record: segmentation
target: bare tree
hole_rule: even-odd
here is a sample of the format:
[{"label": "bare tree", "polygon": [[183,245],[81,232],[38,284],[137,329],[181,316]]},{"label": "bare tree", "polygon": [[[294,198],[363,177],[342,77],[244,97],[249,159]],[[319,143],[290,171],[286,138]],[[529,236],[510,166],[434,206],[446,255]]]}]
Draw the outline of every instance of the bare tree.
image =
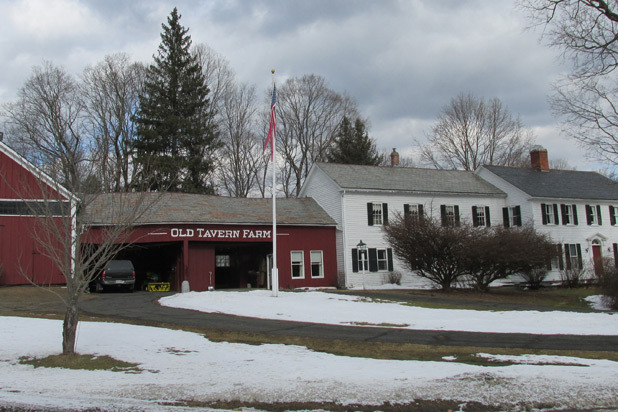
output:
[{"label": "bare tree", "polygon": [[138,108],[139,97],[142,87],[145,68],[142,64],[131,62],[126,54],[113,54],[105,57],[103,61],[92,67],[88,67],[84,70],[81,88],[81,95],[84,101],[85,119],[87,125],[93,138],[93,157],[97,158],[97,164],[101,169],[96,171],[104,190],[115,191],[130,187],[133,180],[134,169],[131,164],[135,134],[135,124],[133,120]]},{"label": "bare tree", "polygon": [[222,99],[220,132],[220,136],[223,146],[219,151],[217,173],[220,185],[227,195],[235,197],[247,197],[254,191],[260,173],[266,166],[266,157],[262,155],[262,144],[263,138],[255,133],[256,117],[257,112],[255,88],[243,84],[227,92]]},{"label": "bare tree", "polygon": [[76,185],[81,175],[80,168],[84,167],[88,151],[88,140],[84,136],[82,117],[84,109],[77,82],[61,67],[54,66],[51,62],[44,62],[42,66],[34,67],[32,75],[18,92],[18,98],[16,102],[6,104],[3,108],[2,116],[6,119],[8,141],[31,162],[42,168],[50,175],[55,176],[65,184]]},{"label": "bare tree", "polygon": [[557,48],[563,52],[563,56],[572,62],[572,73],[556,83],[550,101],[554,112],[563,118],[563,129],[565,134],[578,141],[587,149],[592,156],[612,166],[618,165],[618,93],[616,68],[618,64],[618,5],[615,1],[595,0],[520,0],[519,4],[528,12],[531,24],[543,26],[543,38],[549,46]]},{"label": "bare tree", "polygon": [[421,157],[423,161],[434,167],[442,169],[454,169],[473,170],[482,165],[517,165],[527,156],[532,140],[532,133],[524,128],[519,117],[513,116],[508,109],[499,99],[495,98],[487,102],[481,98],[477,98],[470,94],[462,94],[451,100],[450,104],[442,109],[435,124],[427,138],[428,142],[421,149]]},{"label": "bare tree", "polygon": [[[42,67],[35,68],[31,77],[20,90],[17,102],[7,105],[3,113],[7,121],[11,141],[17,142],[26,154],[27,158],[49,173],[35,170],[36,184],[29,183],[33,179],[24,179],[18,183],[20,187],[13,188],[36,221],[32,236],[40,252],[53,261],[63,275],[66,282],[66,297],[61,297],[67,309],[63,325],[63,354],[73,354],[79,316],[78,307],[79,299],[102,266],[130,241],[127,237],[131,227],[155,202],[160,194],[136,193],[114,193],[113,201],[106,204],[107,224],[97,237],[89,242],[84,242],[84,237],[88,237],[93,223],[91,205],[99,199],[101,194],[86,190],[87,179],[97,167],[98,158],[89,158],[88,136],[84,135],[81,120],[84,109],[76,82],[62,69],[47,63]],[[84,243],[92,246],[81,248]]]},{"label": "bare tree", "polygon": [[356,102],[348,96],[340,94],[328,88],[324,78],[314,75],[306,75],[299,78],[288,79],[277,91],[277,151],[285,163],[281,170],[283,174],[281,179],[286,197],[297,196],[313,162],[325,160],[327,152],[334,140],[339,126],[344,116],[355,118],[359,117]]}]

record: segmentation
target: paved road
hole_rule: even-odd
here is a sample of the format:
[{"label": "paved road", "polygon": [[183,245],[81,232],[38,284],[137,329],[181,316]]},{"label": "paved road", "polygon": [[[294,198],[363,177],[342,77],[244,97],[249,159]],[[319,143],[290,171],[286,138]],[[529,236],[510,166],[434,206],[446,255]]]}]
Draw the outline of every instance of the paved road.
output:
[{"label": "paved road", "polygon": [[446,345],[459,346],[521,348],[530,349],[618,351],[618,336],[594,336],[548,335],[492,333],[436,331],[330,325],[285,321],[258,319],[164,307],[157,304],[156,300],[165,295],[160,293],[136,292],[132,294],[114,293],[105,293],[80,303],[82,313],[94,316],[110,317],[163,326],[167,324],[181,325],[205,329],[226,330],[268,334],[357,341]]}]

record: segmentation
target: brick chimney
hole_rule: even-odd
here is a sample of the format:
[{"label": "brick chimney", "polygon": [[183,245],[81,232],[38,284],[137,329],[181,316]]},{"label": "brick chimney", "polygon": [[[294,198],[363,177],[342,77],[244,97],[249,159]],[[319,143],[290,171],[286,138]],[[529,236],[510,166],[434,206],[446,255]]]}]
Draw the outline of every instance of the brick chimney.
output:
[{"label": "brick chimney", "polygon": [[393,151],[390,156],[391,158],[391,167],[394,167],[399,166],[399,155],[395,148],[393,148]]},{"label": "brick chimney", "polygon": [[531,149],[530,153],[531,167],[534,169],[546,172],[549,171],[548,154],[546,149],[541,146],[537,145]]}]

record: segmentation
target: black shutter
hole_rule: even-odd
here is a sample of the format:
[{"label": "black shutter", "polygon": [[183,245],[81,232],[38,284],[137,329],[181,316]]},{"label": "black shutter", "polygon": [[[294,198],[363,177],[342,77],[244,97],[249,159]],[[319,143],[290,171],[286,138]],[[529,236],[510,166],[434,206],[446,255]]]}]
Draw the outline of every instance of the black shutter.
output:
[{"label": "black shutter", "polygon": [[564,226],[565,225],[571,222],[568,222],[567,215],[566,206],[565,204],[561,204],[560,206],[562,218],[562,222]]},{"label": "black shutter", "polygon": [[578,225],[577,208],[575,204],[572,205],[573,215],[573,223],[574,225]]},{"label": "black shutter", "polygon": [[455,220],[455,226],[459,226],[460,224],[459,207],[460,206],[456,205],[454,206]]},{"label": "black shutter", "polygon": [[614,255],[615,266],[618,267],[618,245],[617,243],[613,243],[613,247]]},{"label": "black shutter", "polygon": [[614,207],[610,205],[609,207],[610,223],[613,227],[614,226],[616,225],[616,221],[614,213]]},{"label": "black shutter", "polygon": [[377,272],[378,270],[377,257],[377,249],[375,248],[370,248],[368,249],[369,255],[369,271],[372,272]]},{"label": "black shutter", "polygon": [[568,270],[572,269],[571,265],[570,254],[569,245],[567,244],[564,245],[565,250],[566,264],[566,269]]},{"label": "black shutter", "polygon": [[508,228],[510,226],[509,219],[509,209],[508,207],[504,207],[503,210],[503,224],[505,228]]},{"label": "black shutter", "polygon": [[514,208],[516,216],[515,223],[518,226],[522,226],[521,209],[521,208],[519,205]]},{"label": "black shutter", "polygon": [[553,204],[554,216],[555,220],[555,224],[558,225],[559,223],[558,205],[557,204]]},{"label": "black shutter", "polygon": [[441,219],[442,226],[447,226],[446,211],[446,207],[445,205],[441,205],[440,207]]},{"label": "black shutter", "polygon": [[473,226],[475,227],[479,226],[479,224],[477,216],[477,208],[476,206],[472,206],[472,214]]},{"label": "black shutter", "polygon": [[359,269],[358,266],[358,250],[355,248],[353,248],[352,251],[352,271],[356,273]]},{"label": "black shutter", "polygon": [[547,225],[547,217],[545,204],[541,204],[542,214],[542,223],[543,225]]},{"label": "black shutter", "polygon": [[423,218],[423,214],[424,214],[423,210],[423,206],[422,204],[418,204],[418,210],[419,220],[422,220]]},{"label": "black shutter", "polygon": [[383,221],[383,225],[387,225],[388,223],[388,207],[387,203],[383,203],[382,206]]},{"label": "black shutter", "polygon": [[485,212],[486,226],[489,227],[491,226],[490,210],[489,206],[486,206],[485,208]]},{"label": "black shutter", "polygon": [[578,259],[579,269],[583,269],[583,262],[581,250],[581,245],[578,243],[576,247],[577,247]]},{"label": "black shutter", "polygon": [[560,270],[564,270],[564,262],[562,246],[563,245],[559,244],[557,245],[556,245],[558,250],[559,268]]},{"label": "black shutter", "polygon": [[596,206],[597,210],[598,225],[602,225],[601,207],[602,206],[598,205]]},{"label": "black shutter", "polygon": [[373,226],[374,222],[373,221],[373,203],[367,203],[367,210],[368,224],[369,226]]},{"label": "black shutter", "polygon": [[389,248],[387,249],[388,265],[388,271],[393,271],[393,253],[391,248]]},{"label": "black shutter", "polygon": [[411,205],[407,204],[402,205],[404,206],[404,217],[406,217],[410,216],[410,206]]},{"label": "black shutter", "polygon": [[587,220],[587,224],[590,225],[591,225],[592,221],[592,209],[590,205],[586,205],[585,207]]}]

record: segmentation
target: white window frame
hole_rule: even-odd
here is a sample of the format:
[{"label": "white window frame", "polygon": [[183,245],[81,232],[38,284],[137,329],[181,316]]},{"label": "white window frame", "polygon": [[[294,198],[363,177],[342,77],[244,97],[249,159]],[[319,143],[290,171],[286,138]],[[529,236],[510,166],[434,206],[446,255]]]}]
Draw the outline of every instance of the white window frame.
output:
[{"label": "white window frame", "polygon": [[372,205],[372,213],[373,225],[376,226],[382,226],[384,221],[383,210],[383,203],[373,202]]},{"label": "white window frame", "polygon": [[[516,216],[517,206],[512,206],[508,208],[509,214],[509,221],[510,227],[514,227],[518,226],[518,221],[516,218]],[[520,215],[520,219],[521,221],[521,217]]]},{"label": "white window frame", "polygon": [[597,207],[596,205],[590,205],[590,207],[591,215],[590,213],[591,219],[590,218],[591,225],[599,225],[599,219]]},{"label": "white window frame", "polygon": [[[387,272],[388,270],[388,253],[386,248],[377,248],[376,251],[376,256],[377,266],[378,272]],[[383,257],[380,256],[381,253],[383,253]]]},{"label": "white window frame", "polygon": [[613,215],[614,216],[610,217],[610,222],[613,220],[615,222],[614,226],[618,226],[618,207],[615,206],[615,205],[611,205],[614,207],[611,210],[613,211]]},{"label": "white window frame", "polygon": [[[291,279],[305,279],[304,260],[304,251],[300,250],[293,250],[290,252],[291,266]],[[299,268],[299,276],[294,276],[294,270],[295,266]],[[295,255],[300,256],[300,260],[295,260]]]},{"label": "white window frame", "polygon": [[[570,261],[570,265],[572,269],[582,269],[580,266],[579,261],[579,257],[577,248],[577,244],[569,244],[565,245],[570,249],[568,250],[568,254]],[[565,254],[566,256],[566,251]]]},{"label": "white window frame", "polygon": [[573,205],[571,204],[565,204],[565,216],[567,220],[566,225],[575,225],[574,222],[574,214]]},{"label": "white window frame", "polygon": [[456,226],[456,216],[455,205],[445,205],[444,211],[445,215],[445,221],[446,225],[452,227]]},{"label": "white window frame", "polygon": [[545,212],[547,225],[557,225],[557,216],[555,216],[554,209],[554,204],[546,204],[544,205],[545,209]]},{"label": "white window frame", "polygon": [[419,204],[409,204],[408,207],[409,212],[409,216],[414,222],[418,222],[420,218],[419,208]]},{"label": "white window frame", "polygon": [[476,214],[475,219],[477,223],[477,226],[481,227],[485,227],[487,226],[487,222],[485,210],[486,210],[486,206],[482,205],[477,205],[475,206],[476,210]]},{"label": "white window frame", "polygon": [[[322,250],[321,250],[311,250],[310,253],[311,278],[323,278],[324,276],[323,252]],[[315,276],[313,272],[314,264],[318,264],[319,266],[319,274]],[[313,256],[319,256],[319,260],[315,260]]]}]

